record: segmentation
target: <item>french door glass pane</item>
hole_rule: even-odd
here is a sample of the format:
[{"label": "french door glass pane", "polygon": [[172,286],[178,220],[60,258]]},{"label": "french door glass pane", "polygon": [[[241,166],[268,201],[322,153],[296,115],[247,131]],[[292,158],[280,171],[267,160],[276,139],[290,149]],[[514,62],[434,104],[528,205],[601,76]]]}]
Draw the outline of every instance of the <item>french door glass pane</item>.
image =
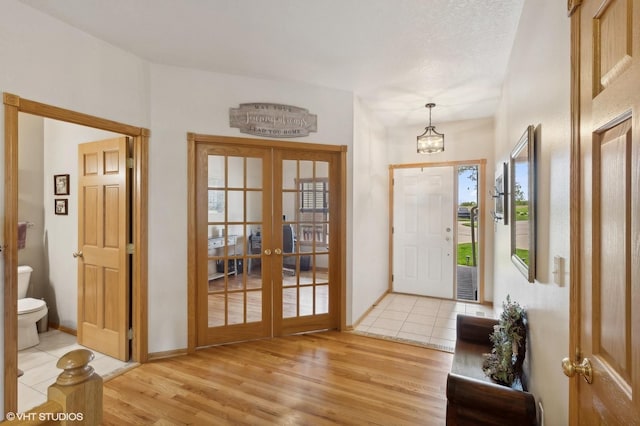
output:
[{"label": "french door glass pane", "polygon": [[262,172],[262,160],[257,158],[247,158],[247,182],[246,187],[250,189],[262,189]]},{"label": "french door glass pane", "polygon": [[263,190],[262,175],[262,158],[247,158],[239,156],[209,155],[208,162],[208,222],[207,226],[208,248],[208,327],[217,327],[262,321],[262,280],[260,264],[260,249],[255,250],[263,216],[262,209]]},{"label": "french door glass pane", "polygon": [[247,216],[246,218],[247,222],[258,222],[262,221],[262,191],[246,191],[247,203]]},{"label": "french door glass pane", "polygon": [[282,204],[283,222],[282,278],[282,309],[284,318],[293,318],[328,313],[329,266],[329,163],[322,161],[298,160],[283,160]]}]

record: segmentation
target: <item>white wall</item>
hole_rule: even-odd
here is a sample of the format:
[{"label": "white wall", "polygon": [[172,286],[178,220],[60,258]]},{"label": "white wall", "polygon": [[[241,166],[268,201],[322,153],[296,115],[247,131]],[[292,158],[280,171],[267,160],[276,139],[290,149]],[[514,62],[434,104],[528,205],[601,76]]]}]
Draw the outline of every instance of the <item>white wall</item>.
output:
[{"label": "white wall", "polygon": [[[348,157],[352,158],[353,99],[351,93],[295,83],[288,83],[220,74],[153,64],[151,70],[151,139],[149,157],[149,195],[149,352],[155,352],[187,347],[187,151],[186,132],[228,136],[244,136],[237,129],[229,127],[229,108],[248,102],[271,102],[299,106],[318,116],[318,132],[303,138],[291,139],[295,142],[312,142],[348,146]],[[347,172],[351,177],[353,167],[349,164]],[[350,248],[353,237],[349,236],[347,244]]]},{"label": "white wall", "polygon": [[26,114],[19,114],[19,133],[21,137],[18,155],[18,182],[19,186],[18,203],[18,220],[28,222],[25,248],[18,251],[18,265],[30,265],[33,269],[30,279],[30,285],[27,293],[28,297],[42,298],[44,296],[45,278],[47,273],[44,252],[44,241],[42,237],[44,226],[44,215],[43,196],[45,189],[43,165],[44,161],[43,142],[43,118]]},{"label": "white wall", "polygon": [[[560,372],[560,361],[568,354],[569,294],[569,226],[570,110],[570,21],[566,16],[566,4],[553,0],[527,0],[524,7],[510,61],[499,110],[496,119],[496,162],[508,161],[510,152],[528,125],[532,124],[537,127],[539,160],[538,173],[538,219],[537,278],[534,284],[529,283],[510,261],[510,226],[498,226],[495,244],[495,298],[497,308],[508,295],[527,308],[529,323],[529,342],[527,356],[530,368],[530,389],[544,406],[546,425],[568,424],[568,381]],[[552,267],[554,254],[565,258],[564,285],[553,284]]]},{"label": "white wall", "polygon": [[[0,70],[0,91],[13,93],[26,98],[139,126],[148,127],[149,121],[148,65],[145,61],[42,14],[15,0],[2,0],[0,17],[0,56],[2,63]],[[0,150],[0,175],[4,175],[4,150]],[[4,210],[4,188],[0,193],[0,211]],[[0,119],[0,134],[4,134],[4,121]],[[0,330],[4,329],[4,320],[0,318]],[[3,389],[0,393],[0,401],[4,400]],[[0,241],[6,243],[2,234]],[[0,365],[4,366],[4,362],[0,358]],[[0,306],[4,309],[1,299]]]},{"label": "white wall", "polygon": [[386,156],[386,130],[376,120],[370,111],[358,99],[354,98],[354,111],[353,186],[352,197],[353,203],[351,226],[353,238],[353,250],[349,253],[348,264],[353,264],[353,270],[358,272],[353,277],[352,293],[348,299],[352,301],[350,308],[352,309],[351,318],[355,324],[388,289],[388,277],[389,269],[388,260],[389,252],[388,243],[389,233],[388,160]]},{"label": "white wall", "polygon": [[439,122],[432,120],[433,124],[438,132],[445,134],[445,151],[437,154],[417,154],[416,149],[416,136],[424,132],[424,127],[401,127],[388,129],[387,136],[388,140],[387,153],[388,164],[409,164],[454,161],[479,160],[486,159],[486,187],[478,189],[478,199],[482,198],[486,208],[484,248],[487,255],[484,267],[485,289],[485,301],[489,302],[493,301],[493,268],[492,259],[495,224],[490,215],[493,205],[493,201],[490,197],[489,192],[494,187],[494,145],[495,139],[493,118],[486,118],[453,122]]}]

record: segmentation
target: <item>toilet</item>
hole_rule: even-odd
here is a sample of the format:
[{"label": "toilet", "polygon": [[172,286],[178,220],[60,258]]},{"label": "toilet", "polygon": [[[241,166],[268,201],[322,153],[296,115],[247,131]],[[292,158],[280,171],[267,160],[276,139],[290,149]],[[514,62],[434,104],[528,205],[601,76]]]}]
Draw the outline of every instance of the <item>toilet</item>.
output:
[{"label": "toilet", "polygon": [[31,274],[33,270],[29,265],[18,266],[18,334],[18,350],[25,349],[39,344],[39,340],[36,323],[48,313],[48,309],[44,300],[29,298],[26,297]]}]

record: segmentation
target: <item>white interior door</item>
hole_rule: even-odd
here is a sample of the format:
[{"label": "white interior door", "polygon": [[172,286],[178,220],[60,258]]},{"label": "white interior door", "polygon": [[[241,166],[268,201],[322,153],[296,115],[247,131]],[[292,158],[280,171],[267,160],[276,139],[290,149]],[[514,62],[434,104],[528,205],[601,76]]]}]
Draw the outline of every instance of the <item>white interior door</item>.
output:
[{"label": "white interior door", "polygon": [[454,207],[453,203],[454,185],[454,166],[430,167],[398,169],[394,170],[393,227],[393,290],[397,292],[452,299],[454,295],[453,270],[454,266]]}]

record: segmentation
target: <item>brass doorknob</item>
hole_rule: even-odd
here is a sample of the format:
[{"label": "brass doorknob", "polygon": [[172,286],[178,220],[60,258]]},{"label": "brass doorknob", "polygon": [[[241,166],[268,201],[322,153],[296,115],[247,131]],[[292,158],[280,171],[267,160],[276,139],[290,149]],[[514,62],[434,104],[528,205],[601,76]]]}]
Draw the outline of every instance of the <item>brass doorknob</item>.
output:
[{"label": "brass doorknob", "polygon": [[593,371],[591,363],[588,358],[584,358],[580,364],[577,364],[568,358],[564,358],[562,362],[562,366],[564,374],[569,377],[573,377],[577,374],[582,375],[586,382],[590,384],[593,382]]},{"label": "brass doorknob", "polygon": [[276,248],[274,251],[276,255],[281,255],[282,253],[281,249],[280,248]]},{"label": "brass doorknob", "polygon": [[265,255],[271,255],[271,253],[272,253],[270,249],[265,249],[264,252]]},{"label": "brass doorknob", "polygon": [[75,252],[72,254],[74,258],[81,257],[82,259],[83,255],[82,251],[78,251],[80,252]]}]

